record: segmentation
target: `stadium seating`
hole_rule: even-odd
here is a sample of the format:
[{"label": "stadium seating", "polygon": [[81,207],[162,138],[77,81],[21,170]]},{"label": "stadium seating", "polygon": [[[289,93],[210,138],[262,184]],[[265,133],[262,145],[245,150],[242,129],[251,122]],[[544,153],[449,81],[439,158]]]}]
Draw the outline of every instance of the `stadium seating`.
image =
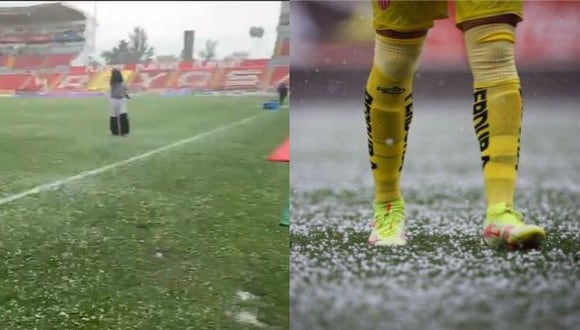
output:
[{"label": "stadium seating", "polygon": [[278,50],[277,54],[281,56],[289,56],[290,48],[290,43],[288,39],[287,39],[283,41],[282,42],[279,47]]},{"label": "stadium seating", "polygon": [[66,65],[66,66],[70,65],[71,61],[78,55],[76,54],[55,54],[57,55],[52,55],[46,56],[45,62],[43,63],[43,67],[48,68],[49,68],[61,65]]},{"label": "stadium seating", "polygon": [[[109,80],[111,75],[111,71],[107,70],[92,75],[87,87],[89,91],[106,91],[109,87]],[[133,76],[133,70],[122,70],[121,72],[125,80],[130,82]]]},{"label": "stadium seating", "polygon": [[43,63],[45,62],[46,58],[46,56],[33,55],[21,55],[23,56],[19,56],[15,57],[12,67],[18,69],[35,69],[43,67]]},{"label": "stadium seating", "polygon": [[50,73],[48,74],[40,75],[41,78],[46,79],[47,83],[47,89],[50,90],[54,90],[58,85],[61,81],[63,75],[59,73]]},{"label": "stadium seating", "polygon": [[169,70],[146,70],[144,71],[136,72],[132,81],[131,85],[131,89],[134,90],[144,91],[147,90],[159,90],[167,88],[168,81],[170,78],[173,71]]},{"label": "stadium seating", "polygon": [[[111,67],[99,68],[76,66],[70,66],[80,56],[88,56],[87,50],[94,46],[94,40],[84,37],[87,28],[92,23],[82,11],[60,3],[27,6],[25,18],[22,14],[22,7],[6,8],[2,11],[16,23],[0,22],[0,91],[5,94],[24,92],[54,92],[87,91],[100,92],[108,89],[108,82]],[[132,91],[163,91],[169,89],[187,89],[196,91],[221,90],[255,90],[274,89],[282,81],[287,82],[289,77],[288,53],[289,49],[288,36],[279,37],[272,58],[229,61],[155,63],[118,65],[113,67],[121,69],[127,83]],[[289,25],[288,11],[290,7],[282,3],[283,14],[279,24]]]},{"label": "stadium seating", "polygon": [[261,66],[253,66],[251,67],[225,68],[221,74],[217,76],[213,87],[214,89],[229,90],[247,90],[256,89],[266,72],[267,67]]},{"label": "stadium seating", "polygon": [[32,69],[53,68],[62,65],[68,66],[77,55],[78,54],[55,54],[51,55],[31,55],[9,56],[0,56],[0,68],[11,69]]},{"label": "stadium seating", "polygon": [[289,66],[278,66],[274,67],[270,81],[270,86],[277,86],[282,83],[289,84]]},{"label": "stadium seating", "polygon": [[210,88],[210,85],[213,75],[215,69],[203,68],[197,69],[189,69],[181,70],[177,73],[174,81],[168,81],[168,87],[173,88],[189,88],[193,90],[206,90]]},{"label": "stadium seating", "polygon": [[0,77],[0,90],[21,90],[24,88],[31,88],[30,81],[34,81],[32,74],[2,74]]},{"label": "stadium seating", "polygon": [[268,65],[269,61],[268,59],[246,59],[248,60],[244,60],[238,65],[241,67],[263,67]]},{"label": "stadium seating", "polygon": [[71,73],[62,75],[59,80],[55,81],[53,86],[54,90],[61,91],[88,91],[89,83],[91,79],[92,74],[84,72],[85,73]]},{"label": "stadium seating", "polygon": [[[130,89],[134,91],[156,91],[170,89],[180,89],[184,88],[198,91],[213,90],[252,90],[274,88],[282,82],[289,82],[289,65],[270,66],[270,60],[266,59],[244,60],[236,65],[226,66],[222,63],[214,63],[208,66],[188,63],[176,63],[172,65],[152,63],[145,65],[135,65],[115,66],[121,69]],[[92,68],[82,67],[69,67],[68,72],[47,72],[37,75],[41,80],[45,79],[47,91],[102,91],[108,89],[108,81],[110,73],[108,69],[96,71]],[[44,89],[44,85],[36,85],[36,76],[28,72],[24,73],[0,74],[0,90],[9,91],[39,91]],[[23,60],[19,57],[15,63],[20,69],[31,69],[35,65],[48,63],[46,57],[41,60],[35,57],[28,57]],[[51,66],[62,65],[74,55],[53,55],[48,62]]]}]

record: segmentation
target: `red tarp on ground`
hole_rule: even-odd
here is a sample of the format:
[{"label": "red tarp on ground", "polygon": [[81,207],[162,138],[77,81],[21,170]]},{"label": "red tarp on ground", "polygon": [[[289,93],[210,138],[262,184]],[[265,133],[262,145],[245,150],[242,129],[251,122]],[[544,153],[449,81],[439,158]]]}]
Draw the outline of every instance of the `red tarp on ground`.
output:
[{"label": "red tarp on ground", "polygon": [[284,142],[275,149],[269,157],[268,160],[273,161],[285,162],[289,162],[290,154],[290,145],[289,138],[287,138]]}]

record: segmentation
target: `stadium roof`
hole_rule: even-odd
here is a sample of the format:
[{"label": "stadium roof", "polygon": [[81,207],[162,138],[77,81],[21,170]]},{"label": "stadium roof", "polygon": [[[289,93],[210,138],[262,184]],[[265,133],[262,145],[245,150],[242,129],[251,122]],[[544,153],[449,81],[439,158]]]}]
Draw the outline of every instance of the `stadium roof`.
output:
[{"label": "stadium roof", "polygon": [[49,4],[44,4],[29,6],[0,7],[0,25],[15,25],[38,24],[55,23],[73,21],[85,20],[86,18],[85,14],[80,11],[62,3],[47,3]]}]

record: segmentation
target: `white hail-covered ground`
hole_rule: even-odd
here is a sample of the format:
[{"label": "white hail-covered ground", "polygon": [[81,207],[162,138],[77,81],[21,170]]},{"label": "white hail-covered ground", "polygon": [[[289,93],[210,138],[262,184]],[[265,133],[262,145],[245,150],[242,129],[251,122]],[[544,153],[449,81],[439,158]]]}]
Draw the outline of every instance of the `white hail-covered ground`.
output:
[{"label": "white hail-covered ground", "polygon": [[402,183],[407,209],[410,241],[406,247],[394,249],[382,248],[369,249],[366,244],[371,216],[372,181],[367,153],[366,132],[361,103],[309,102],[295,98],[291,121],[291,289],[291,329],[575,329],[580,323],[580,153],[580,113],[573,101],[525,99],[525,104],[516,207],[531,221],[545,227],[549,236],[542,251],[510,252],[490,250],[481,244],[479,236],[484,216],[483,182],[478,146],[472,124],[470,97],[459,102],[416,98]]}]

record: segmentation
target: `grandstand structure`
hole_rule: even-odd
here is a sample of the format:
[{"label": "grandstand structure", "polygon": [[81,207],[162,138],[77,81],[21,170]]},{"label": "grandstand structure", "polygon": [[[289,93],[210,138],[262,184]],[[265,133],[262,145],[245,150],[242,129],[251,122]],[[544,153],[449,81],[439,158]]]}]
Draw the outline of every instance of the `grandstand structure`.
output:
[{"label": "grandstand structure", "polygon": [[0,8],[0,94],[11,95],[46,93],[50,94],[85,93],[100,93],[108,89],[108,78],[113,67],[121,70],[131,91],[150,91],[154,92],[173,90],[206,91],[223,91],[240,90],[244,91],[273,90],[280,82],[289,82],[289,9],[288,2],[282,2],[282,8],[277,31],[278,35],[274,52],[272,58],[230,61],[155,63],[136,63],[96,67],[89,65],[89,57],[94,54],[96,19],[89,14],[62,3],[54,3],[22,7]]},{"label": "grandstand structure", "polygon": [[272,85],[278,86],[282,82],[289,86],[289,76],[290,48],[290,16],[289,1],[281,1],[281,9],[277,31],[277,39],[274,54],[270,62],[270,66],[272,74]]}]

